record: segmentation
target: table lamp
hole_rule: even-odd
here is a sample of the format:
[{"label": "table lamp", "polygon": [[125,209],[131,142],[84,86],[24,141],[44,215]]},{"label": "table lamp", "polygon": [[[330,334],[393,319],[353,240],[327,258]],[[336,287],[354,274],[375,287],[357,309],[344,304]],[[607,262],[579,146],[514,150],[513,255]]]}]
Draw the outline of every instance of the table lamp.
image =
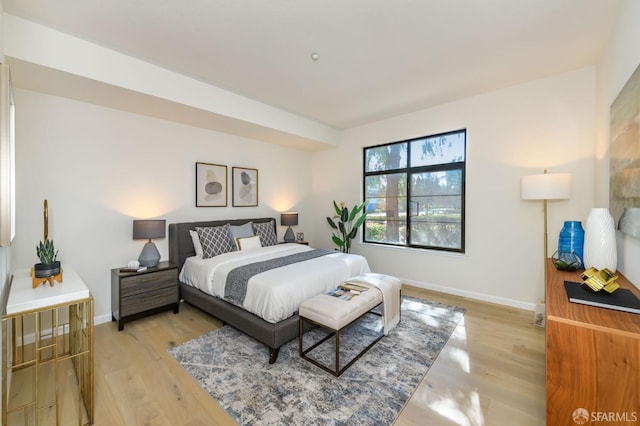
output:
[{"label": "table lamp", "polygon": [[151,267],[155,267],[158,263],[161,257],[157,248],[151,239],[158,238],[164,238],[165,236],[166,220],[133,220],[133,239],[148,239],[148,242],[144,246],[138,260],[142,266]]},{"label": "table lamp", "polygon": [[288,243],[292,243],[296,240],[293,232],[291,226],[295,226],[298,225],[298,212],[285,212],[281,214],[281,226],[288,226],[284,236],[284,241]]}]

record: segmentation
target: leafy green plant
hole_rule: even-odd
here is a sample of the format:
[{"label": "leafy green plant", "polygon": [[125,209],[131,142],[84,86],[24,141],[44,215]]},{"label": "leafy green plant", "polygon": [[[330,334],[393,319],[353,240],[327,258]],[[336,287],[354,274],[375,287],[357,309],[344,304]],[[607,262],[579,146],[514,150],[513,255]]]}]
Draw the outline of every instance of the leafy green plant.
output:
[{"label": "leafy green plant", "polygon": [[[346,207],[344,202],[341,202],[339,207],[334,199],[333,203],[336,214],[333,218],[329,217],[326,218],[329,225],[334,229],[339,231],[339,235],[332,233],[332,240],[343,253],[350,253],[351,246],[351,242],[357,235],[358,228],[363,224],[366,218],[366,213],[365,208],[367,202],[354,206],[351,211]],[[334,219],[339,219],[337,225]],[[361,216],[357,216],[361,213]]]},{"label": "leafy green plant", "polygon": [[41,240],[38,246],[36,246],[37,255],[39,258],[42,264],[53,264],[56,260],[58,252],[55,250],[53,241],[45,238],[44,244]]}]

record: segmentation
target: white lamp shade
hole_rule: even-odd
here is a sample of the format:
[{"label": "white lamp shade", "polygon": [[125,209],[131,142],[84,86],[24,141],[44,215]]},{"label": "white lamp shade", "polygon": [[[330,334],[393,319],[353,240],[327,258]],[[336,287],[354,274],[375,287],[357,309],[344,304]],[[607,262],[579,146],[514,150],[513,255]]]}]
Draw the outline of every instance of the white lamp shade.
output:
[{"label": "white lamp shade", "polygon": [[524,176],[521,179],[521,199],[526,200],[539,200],[566,199],[570,198],[571,192],[571,185],[572,177],[570,173],[548,173],[543,174]]}]

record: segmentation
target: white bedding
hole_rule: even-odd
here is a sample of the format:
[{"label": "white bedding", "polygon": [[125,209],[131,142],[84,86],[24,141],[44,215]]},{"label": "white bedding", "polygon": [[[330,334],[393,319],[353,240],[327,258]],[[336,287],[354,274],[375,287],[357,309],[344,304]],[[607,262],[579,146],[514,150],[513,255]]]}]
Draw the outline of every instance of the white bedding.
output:
[{"label": "white bedding", "polygon": [[[348,278],[370,271],[366,258],[356,255],[336,252],[331,254],[296,263],[257,274],[249,280],[243,308],[259,316],[268,322],[275,323],[285,319],[294,314],[303,300],[331,289],[342,283]],[[278,245],[225,253],[209,259],[203,259],[197,256],[187,258],[180,274],[180,281],[197,288],[206,293],[220,298],[224,297],[226,276],[232,269],[247,264],[311,250],[308,246],[299,244],[280,244]]]}]

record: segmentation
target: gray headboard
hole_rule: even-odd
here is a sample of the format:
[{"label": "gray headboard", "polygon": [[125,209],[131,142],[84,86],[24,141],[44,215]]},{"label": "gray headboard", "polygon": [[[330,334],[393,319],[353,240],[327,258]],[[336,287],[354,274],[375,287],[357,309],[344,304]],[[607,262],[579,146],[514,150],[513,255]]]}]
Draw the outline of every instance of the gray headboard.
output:
[{"label": "gray headboard", "polygon": [[277,228],[275,218],[251,218],[247,219],[241,219],[221,220],[177,223],[169,224],[169,261],[174,264],[178,265],[178,270],[180,271],[186,259],[191,256],[195,256],[195,251],[189,231],[193,230],[197,227],[211,227],[224,225],[226,223],[233,225],[241,225],[250,222],[259,223],[272,222],[277,237]]}]

